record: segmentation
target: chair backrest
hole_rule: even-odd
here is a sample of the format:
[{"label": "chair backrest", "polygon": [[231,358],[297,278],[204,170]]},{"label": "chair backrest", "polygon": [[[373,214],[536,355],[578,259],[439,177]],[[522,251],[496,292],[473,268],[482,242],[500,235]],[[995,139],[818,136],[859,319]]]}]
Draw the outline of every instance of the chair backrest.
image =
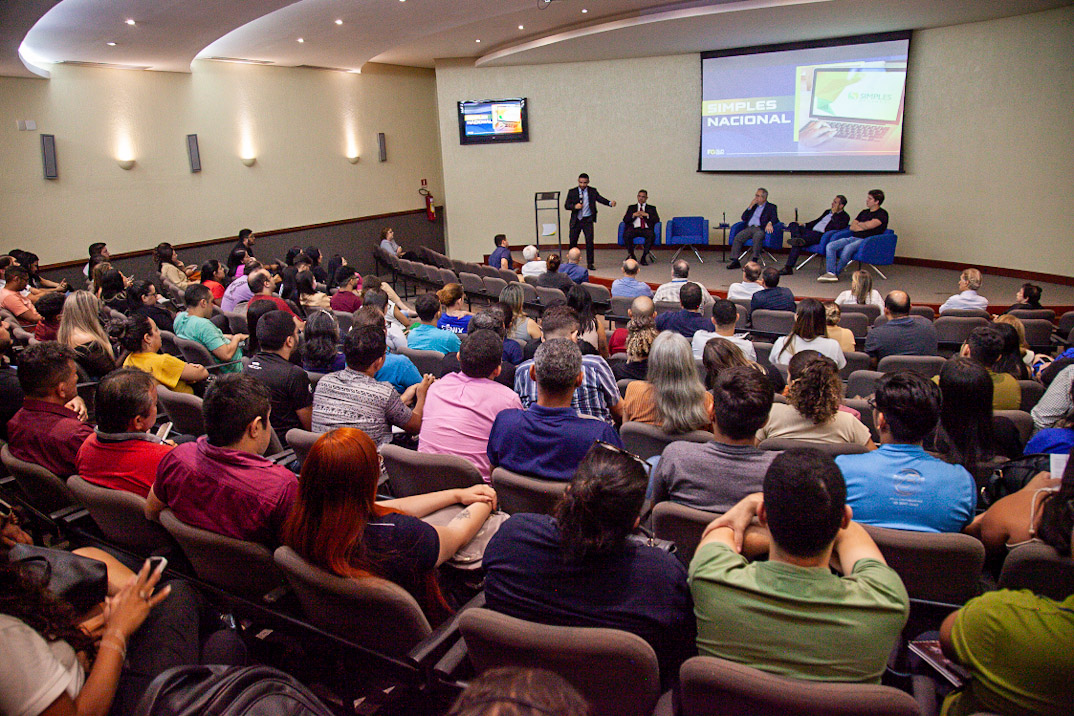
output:
[{"label": "chair backrest", "polygon": [[178,307],[185,308],[184,292],[174,283],[168,279],[162,277],[161,282],[164,288],[164,292],[171,301]]},{"label": "chair backrest", "polygon": [[935,320],[936,314],[935,310],[929,306],[912,306],[910,310],[910,315],[915,315],[923,317],[929,320],[930,322]]},{"label": "chair backrest", "polygon": [[711,431],[698,430],[687,433],[671,434],[654,425],[643,423],[628,421],[621,426],[620,433],[625,448],[645,460],[656,455],[661,455],[664,449],[668,444],[678,441],[701,442],[709,442],[715,439]]},{"label": "chair backrest", "polygon": [[963,343],[975,328],[989,325],[989,320],[985,318],[972,316],[953,316],[946,312],[934,321],[938,341],[949,343]]},{"label": "chair backrest", "polygon": [[850,375],[859,370],[868,370],[872,365],[870,356],[866,353],[859,351],[851,351],[844,354],[846,362],[844,366],[839,372],[840,377],[848,380]]},{"label": "chair backrest", "polygon": [[773,346],[773,342],[769,341],[754,341],[753,344],[758,361],[761,365],[766,365],[770,364],[770,356]]},{"label": "chair backrest", "polygon": [[516,282],[520,280],[519,274],[510,269],[496,268],[497,273],[501,279],[507,283]]},{"label": "chair backrest", "polygon": [[529,283],[523,282],[519,285],[521,286],[524,298],[524,302],[532,304],[535,304],[539,302],[538,295],[535,289],[535,286]]},{"label": "chair backrest", "polygon": [[668,224],[666,233],[667,237],[667,243],[672,243],[674,239],[681,237],[691,240],[686,243],[708,244],[707,220],[700,216],[673,217]]},{"label": "chair backrest", "polygon": [[535,285],[534,289],[539,300],[544,307],[558,301],[562,302],[566,300],[566,296],[564,292],[557,288]]},{"label": "chair backrest", "polygon": [[162,526],[145,518],[144,511],[146,500],[136,494],[123,490],[107,488],[92,484],[75,474],[67,480],[67,485],[76,498],[89,512],[94,521],[109,540],[140,555],[146,555],[159,549],[174,546],[174,541]]},{"label": "chair backrest", "polygon": [[757,309],[751,313],[752,326],[755,331],[787,336],[793,328],[796,312],[788,311],[779,311],[764,309]]},{"label": "chair backrest", "polygon": [[985,557],[984,546],[977,538],[961,533],[931,533],[889,529],[866,525],[866,529],[877,544],[889,566],[899,574],[911,598],[960,605],[977,595],[980,589],[979,580]]},{"label": "chair backrest", "polygon": [[939,374],[947,360],[940,356],[893,355],[880,358],[877,368],[880,373],[888,373],[908,370],[916,372],[930,378]]},{"label": "chair backrest", "polygon": [[654,306],[657,314],[671,313],[682,310],[681,302],[676,301],[655,301]]},{"label": "chair backrest", "polygon": [[860,415],[860,420],[870,431],[874,443],[879,445],[880,439],[879,433],[874,423],[874,418],[872,409],[865,398],[844,398],[843,404],[858,411]]},{"label": "chair backrest", "polygon": [[634,634],[614,629],[550,626],[528,622],[481,608],[470,608],[459,616],[459,625],[470,659],[478,673],[501,666],[538,667],[557,673],[573,685],[588,700],[593,716],[650,716],[660,694],[659,668],[655,653],[649,644]]},{"label": "chair backrest", "polygon": [[865,446],[849,443],[833,443],[783,438],[769,438],[761,442],[758,447],[764,450],[777,451],[782,451],[797,448],[810,448],[818,450],[833,457],[840,455],[859,454],[866,452]]},{"label": "chair backrest", "polygon": [[620,396],[625,396],[626,391],[630,383],[636,379],[630,378],[625,378],[617,380],[617,386]]},{"label": "chair backrest", "polygon": [[845,395],[850,398],[858,397],[867,398],[875,393],[875,384],[883,374],[879,371],[861,370],[857,370],[850,374],[847,384]]},{"label": "chair backrest", "polygon": [[[851,331],[857,341],[865,338],[872,320],[863,312],[847,312],[842,314],[839,325]],[[868,306],[874,309],[875,306]]]},{"label": "chair backrest", "polygon": [[315,389],[320,380],[328,373],[323,373],[315,371],[307,370],[306,372],[311,385],[313,389]]},{"label": "chair backrest", "polygon": [[164,408],[176,431],[188,435],[199,436],[205,434],[204,422],[202,408],[202,399],[193,395],[175,392],[163,386],[158,384],[157,388],[158,400]]},{"label": "chair backrest", "polygon": [[798,680],[772,674],[744,665],[714,657],[702,656],[689,659],[680,668],[681,716],[737,716],[744,713],[753,716],[858,716],[862,714],[873,716],[920,716],[919,706],[911,695],[892,686]]},{"label": "chair backrest", "polygon": [[182,355],[184,360],[190,363],[196,363],[208,367],[213,366],[217,361],[206,347],[199,342],[175,336],[174,341]]},{"label": "chair backrest", "polygon": [[673,502],[665,501],[656,504],[653,509],[652,518],[652,528],[656,537],[673,541],[677,546],[676,555],[687,567],[691,561],[707,525],[720,514],[700,510]]},{"label": "chair backrest", "polygon": [[484,264],[477,264],[477,274],[483,278],[492,277],[502,279],[497,268]]},{"label": "chair backrest", "polygon": [[986,310],[980,309],[947,309],[940,313],[940,317],[972,317],[981,318],[991,321],[991,315]]},{"label": "chair backrest", "polygon": [[581,285],[589,294],[596,307],[606,308],[610,303],[611,297],[610,290],[604,286],[584,281]]},{"label": "chair backrest", "polygon": [[1033,433],[1034,427],[1032,416],[1029,412],[1022,410],[997,410],[992,412],[994,417],[1004,417],[1010,420],[1019,432],[1019,436],[1023,444],[1026,443]]},{"label": "chair backrest", "polygon": [[5,444],[0,448],[0,462],[14,478],[22,493],[29,503],[42,512],[48,514],[77,502],[76,498],[64,480],[42,466],[16,458],[11,452],[9,445]]},{"label": "chair backrest", "polygon": [[1050,350],[1051,346],[1051,338],[1054,328],[1053,323],[1049,320],[1042,318],[1026,318],[1021,319],[1025,330],[1026,343],[1035,350]]},{"label": "chair backrest", "polygon": [[298,598],[307,619],[315,626],[366,648],[395,657],[402,657],[431,632],[430,624],[413,596],[397,584],[377,577],[347,578],[334,575],[308,562],[287,546],[281,546],[274,552],[274,560]]},{"label": "chair backrest", "polygon": [[421,453],[390,444],[381,447],[380,452],[390,481],[392,496],[397,497],[404,497],[455,488],[464,488],[479,484],[484,484],[484,480],[473,464],[459,456],[427,453]]},{"label": "chair backrest", "polygon": [[488,292],[480,275],[468,272],[459,272],[459,278],[460,282],[467,296],[471,299],[489,295]]},{"label": "chair backrest", "polygon": [[499,510],[510,514],[529,512],[541,514],[550,514],[569,483],[547,480],[520,474],[501,467],[497,467],[492,470],[491,479],[492,485],[497,493]]},{"label": "chair backrest", "polygon": [[222,313],[227,319],[229,328],[229,332],[233,334],[238,333],[248,334],[249,332],[247,317],[244,312],[233,311]]},{"label": "chair backrest", "polygon": [[1045,309],[1011,309],[1007,314],[1017,317],[1023,321],[1030,319],[1043,319],[1051,322],[1055,322],[1055,311],[1052,309]]},{"label": "chair backrest", "polygon": [[493,300],[498,300],[499,296],[502,291],[508,284],[508,282],[501,278],[496,276],[485,276],[481,279],[486,292]]},{"label": "chair backrest", "polygon": [[350,331],[353,324],[353,313],[337,310],[331,310],[336,320],[341,338],[346,336]]},{"label": "chair backrest", "polygon": [[179,358],[183,358],[183,355],[176,343],[176,337],[174,333],[169,331],[161,330],[160,331],[162,346],[162,352]]},{"label": "chair backrest", "polygon": [[440,281],[444,284],[455,283],[459,282],[455,273],[451,268],[441,267],[437,269]]},{"label": "chair backrest", "polygon": [[411,360],[421,374],[430,373],[439,378],[443,373],[443,369],[442,365],[444,354],[438,351],[426,350],[416,350],[408,348],[399,348],[398,352]]},{"label": "chair backrest", "polygon": [[295,458],[301,464],[305,459],[313,445],[320,436],[320,434],[308,431],[298,428],[293,428],[288,430],[285,435],[285,439],[289,447],[295,451]]},{"label": "chair backrest", "polygon": [[610,296],[610,313],[616,316],[626,317],[634,299],[633,297],[621,296]]},{"label": "chair backrest", "polygon": [[877,306],[873,304],[840,304],[840,308],[844,319],[848,313],[865,314],[869,323],[872,323],[881,313],[881,309]]},{"label": "chair backrest", "polygon": [[1073,331],[1074,331],[1074,310],[1063,313],[1060,317],[1057,324],[1057,331],[1061,337],[1065,337]]},{"label": "chair backrest", "polygon": [[178,543],[199,578],[235,594],[257,599],[284,583],[283,575],[275,565],[272,552],[264,545],[235,539],[189,525],[179,520],[170,509],[163,509],[159,521]]},{"label": "chair backrest", "polygon": [[1045,388],[1041,383],[1031,380],[1017,380],[1021,389],[1021,401],[1020,410],[1027,412],[1031,412],[1033,408],[1041,398],[1045,392]]},{"label": "chair backrest", "polygon": [[1006,589],[1028,589],[1038,594],[1061,602],[1074,593],[1074,559],[1060,555],[1056,549],[1050,545],[1039,542],[1031,542],[1012,549],[1007,555],[1000,574],[998,587]]}]

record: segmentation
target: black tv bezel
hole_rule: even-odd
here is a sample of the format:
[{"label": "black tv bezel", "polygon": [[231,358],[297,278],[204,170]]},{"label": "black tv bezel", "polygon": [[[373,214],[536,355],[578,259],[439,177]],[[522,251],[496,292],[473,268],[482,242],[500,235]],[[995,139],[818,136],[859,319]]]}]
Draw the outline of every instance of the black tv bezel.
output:
[{"label": "black tv bezel", "polygon": [[[524,97],[471,100],[462,100],[457,102],[457,118],[459,130],[460,145],[483,144],[494,144],[524,142],[529,142],[528,98]],[[522,132],[517,134],[503,135],[485,135],[480,137],[466,136],[463,105],[472,105],[519,102],[521,109]]]}]

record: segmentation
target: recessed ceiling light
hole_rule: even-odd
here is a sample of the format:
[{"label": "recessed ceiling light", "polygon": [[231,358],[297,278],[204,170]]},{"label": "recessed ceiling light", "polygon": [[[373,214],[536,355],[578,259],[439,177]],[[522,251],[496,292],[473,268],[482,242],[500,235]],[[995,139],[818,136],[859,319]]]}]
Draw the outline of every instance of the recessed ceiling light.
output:
[{"label": "recessed ceiling light", "polygon": [[584,15],[585,14],[589,11],[588,10],[583,8],[581,11]]},{"label": "recessed ceiling light", "polygon": [[113,41],[111,41],[106,43],[108,46],[113,47],[117,45],[117,43]]},{"label": "recessed ceiling light", "polygon": [[128,18],[125,22],[127,25],[132,26],[136,25],[136,21],[133,19]]},{"label": "recessed ceiling light", "polygon": [[524,26],[523,25],[519,25],[518,28],[519,30],[523,30],[524,28]]},{"label": "recessed ceiling light", "polygon": [[304,38],[300,38],[302,37],[298,38],[297,37],[297,42],[300,43],[304,43]]},{"label": "recessed ceiling light", "polygon": [[343,20],[341,19],[336,19],[335,22],[336,25],[341,25],[343,24]]},{"label": "recessed ceiling light", "polygon": [[479,43],[482,41],[479,39],[478,39],[474,42]]}]

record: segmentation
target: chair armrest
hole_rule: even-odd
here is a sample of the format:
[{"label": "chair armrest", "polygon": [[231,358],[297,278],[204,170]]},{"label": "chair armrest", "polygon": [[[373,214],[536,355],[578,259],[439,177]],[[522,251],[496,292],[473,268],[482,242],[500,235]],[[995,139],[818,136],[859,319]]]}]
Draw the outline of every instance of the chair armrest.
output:
[{"label": "chair armrest", "polygon": [[433,666],[432,671],[433,676],[438,679],[444,681],[454,681],[457,673],[461,665],[467,661],[468,657],[468,649],[465,641],[459,638],[437,663]]},{"label": "chair armrest", "polygon": [[407,656],[420,668],[430,670],[438,666],[437,661],[457,643],[461,641],[458,621],[460,616],[466,609],[485,607],[485,594],[481,592],[463,606],[449,619],[439,626],[428,636],[411,649]]},{"label": "chair armrest", "polygon": [[287,449],[273,455],[265,456],[265,459],[276,465],[287,465],[295,459],[295,451],[292,449]]}]

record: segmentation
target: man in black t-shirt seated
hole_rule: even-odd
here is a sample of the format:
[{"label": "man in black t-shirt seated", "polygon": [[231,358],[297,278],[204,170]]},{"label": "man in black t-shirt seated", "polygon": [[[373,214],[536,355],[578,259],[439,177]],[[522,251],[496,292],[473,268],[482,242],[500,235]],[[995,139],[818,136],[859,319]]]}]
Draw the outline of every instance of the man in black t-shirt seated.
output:
[{"label": "man in black t-shirt seated", "polygon": [[272,423],[281,439],[289,429],[298,428],[309,431],[311,427],[313,397],[308,376],[302,368],[289,361],[298,344],[298,329],[290,313],[274,310],[265,314],[258,320],[256,331],[261,351],[253,356],[242,372],[266,385],[270,390]]},{"label": "man in black t-shirt seated", "polygon": [[839,280],[839,275],[850,261],[866,238],[884,233],[887,229],[889,218],[888,212],[880,207],[885,198],[883,190],[875,189],[869,191],[866,198],[866,206],[849,225],[850,236],[832,241],[826,246],[826,273],[817,279],[822,282],[835,282]]}]

